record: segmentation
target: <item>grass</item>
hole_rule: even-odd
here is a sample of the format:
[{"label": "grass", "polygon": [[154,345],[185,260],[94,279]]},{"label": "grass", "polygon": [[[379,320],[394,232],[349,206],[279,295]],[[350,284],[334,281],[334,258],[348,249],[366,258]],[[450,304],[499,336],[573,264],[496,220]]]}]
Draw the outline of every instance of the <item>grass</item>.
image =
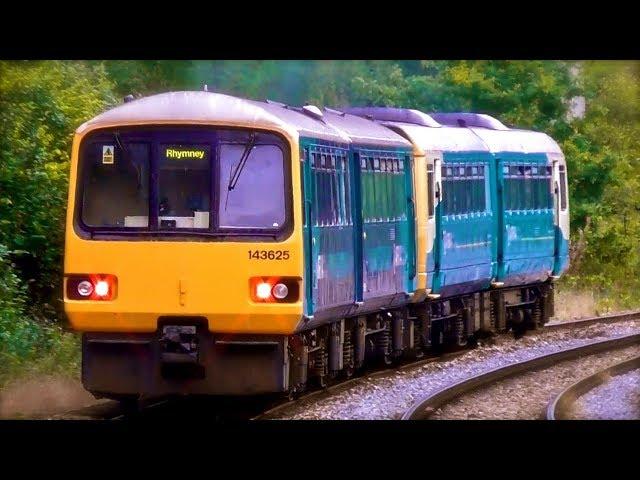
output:
[{"label": "grass", "polygon": [[626,280],[613,282],[605,280],[597,276],[581,276],[567,275],[557,284],[555,303],[555,316],[559,319],[572,319],[591,316],[597,316],[613,312],[640,309],[640,284],[634,279],[630,281]]},{"label": "grass", "polygon": [[79,378],[81,359],[81,342],[78,334],[65,331],[57,325],[43,325],[35,320],[27,319],[20,319],[15,322],[21,328],[12,328],[12,332],[2,331],[7,342],[0,347],[0,391],[9,383],[17,379],[35,377],[43,375],[57,375],[72,378]]}]

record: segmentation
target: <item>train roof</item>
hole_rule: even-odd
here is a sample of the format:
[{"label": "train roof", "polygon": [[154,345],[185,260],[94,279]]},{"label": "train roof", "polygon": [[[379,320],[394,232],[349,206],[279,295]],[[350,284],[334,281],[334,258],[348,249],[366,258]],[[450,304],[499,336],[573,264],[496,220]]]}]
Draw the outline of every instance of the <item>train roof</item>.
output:
[{"label": "train roof", "polygon": [[416,110],[385,107],[357,107],[346,110],[354,113],[375,120],[396,130],[401,131],[424,150],[451,151],[485,151],[493,153],[505,152],[518,153],[542,153],[563,155],[559,145],[545,133],[529,130],[510,128],[490,115],[467,112],[435,113],[426,114]]},{"label": "train roof", "polygon": [[348,138],[324,124],[302,113],[264,102],[259,102],[217,93],[202,91],[181,91],[157,94],[124,103],[97,116],[80,127],[78,131],[95,126],[108,126],[116,124],[130,124],[159,122],[168,123],[173,121],[198,123],[213,121],[233,125],[260,128],[276,127],[306,136],[311,136],[335,142],[348,142]]},{"label": "train roof", "polygon": [[465,112],[454,112],[450,113],[433,113],[429,115],[441,124],[461,128],[469,128],[486,143],[491,152],[508,152],[541,153],[562,154],[560,147],[551,137],[544,133],[525,129],[510,128],[490,115]]},{"label": "train roof", "polygon": [[350,107],[345,109],[346,112],[373,120],[381,121],[405,123],[437,128],[442,125],[430,116],[418,110],[392,107]]},{"label": "train roof", "polygon": [[402,136],[380,124],[374,121],[344,112],[327,108],[323,108],[323,118],[328,125],[345,133],[354,143],[366,145],[368,144],[410,148],[412,147],[411,143]]},{"label": "train roof", "polygon": [[551,137],[544,133],[535,131],[518,129],[510,129],[506,131],[493,130],[471,127],[470,129],[486,144],[492,153],[508,152],[537,153],[554,154],[563,155],[559,145]]},{"label": "train roof", "polygon": [[78,133],[89,127],[110,126],[120,124],[149,124],[155,122],[169,123],[173,121],[198,123],[213,121],[238,126],[261,128],[280,128],[299,135],[340,143],[360,143],[380,145],[410,147],[410,143],[400,136],[375,122],[341,112],[328,109],[321,111],[315,107],[291,107],[275,102],[263,102],[245,99],[224,94],[202,91],[181,91],[153,95],[125,103],[109,110],[90,120],[78,128]]},{"label": "train roof", "polygon": [[410,140],[419,146],[422,150],[427,151],[460,152],[490,152],[489,148],[482,140],[469,129],[465,128],[456,128],[444,126],[433,128],[399,122],[383,122],[383,124],[398,131],[402,131]]}]

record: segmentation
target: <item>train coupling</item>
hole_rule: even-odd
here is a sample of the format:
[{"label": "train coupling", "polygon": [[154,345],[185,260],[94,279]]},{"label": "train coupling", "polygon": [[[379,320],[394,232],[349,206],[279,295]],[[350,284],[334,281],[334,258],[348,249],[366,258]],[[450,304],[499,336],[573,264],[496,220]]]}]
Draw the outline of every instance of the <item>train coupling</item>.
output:
[{"label": "train coupling", "polygon": [[162,330],[162,335],[160,339],[161,351],[161,361],[164,363],[198,364],[198,339],[196,326],[174,325],[165,325]]}]

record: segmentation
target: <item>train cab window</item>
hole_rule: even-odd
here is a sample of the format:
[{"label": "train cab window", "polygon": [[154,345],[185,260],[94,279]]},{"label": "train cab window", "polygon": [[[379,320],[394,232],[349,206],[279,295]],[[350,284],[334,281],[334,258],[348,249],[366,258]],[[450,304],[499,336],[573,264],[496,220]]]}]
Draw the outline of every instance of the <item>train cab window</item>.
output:
[{"label": "train cab window", "polygon": [[159,163],[159,187],[158,226],[160,230],[173,229],[209,229],[211,174],[210,149],[208,145],[161,145]]},{"label": "train cab window", "polygon": [[246,148],[244,144],[229,144],[220,144],[219,151],[220,172],[219,183],[220,196],[218,213],[220,227],[228,228],[275,229],[282,227],[285,221],[284,155],[282,149],[276,145],[254,145],[246,158],[246,162],[239,175],[233,189],[229,189],[229,179],[238,166]]},{"label": "train cab window", "polygon": [[564,211],[567,209],[567,203],[566,174],[565,165],[559,165],[560,180],[559,178],[560,184],[560,194],[561,210]]},{"label": "train cab window", "polygon": [[119,145],[115,141],[108,143],[93,143],[84,148],[84,178],[82,194],[81,217],[84,224],[91,227],[115,227],[119,228],[148,227],[149,219],[149,187],[150,145],[145,143],[124,143]]}]

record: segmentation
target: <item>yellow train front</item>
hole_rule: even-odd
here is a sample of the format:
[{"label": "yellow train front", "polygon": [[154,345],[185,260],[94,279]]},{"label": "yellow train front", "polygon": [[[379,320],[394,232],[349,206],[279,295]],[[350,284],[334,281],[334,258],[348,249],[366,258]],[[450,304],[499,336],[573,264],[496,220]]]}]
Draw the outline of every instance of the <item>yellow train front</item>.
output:
[{"label": "yellow train front", "polygon": [[[285,391],[305,382],[307,365],[296,363],[296,352],[313,348],[314,341],[290,335],[314,326],[305,297],[305,266],[303,238],[303,190],[301,186],[301,138],[314,139],[307,142],[333,172],[348,172],[350,138],[343,132],[324,123],[321,112],[314,108],[291,109],[271,102],[256,102],[208,92],[171,92],[124,103],[83,124],[76,132],[73,145],[66,231],[64,292],[66,312],[73,327],[83,333],[82,377],[85,388],[98,396],[125,398],[174,394],[251,394]],[[333,292],[347,297],[325,316],[344,315],[364,302],[354,303],[354,276],[350,273],[351,291]],[[409,142],[373,122],[355,117],[396,139],[386,145],[397,159],[399,146],[411,151]],[[403,297],[411,286],[399,279],[385,296],[385,303]],[[340,196],[343,214],[348,202],[343,191]]]}]

